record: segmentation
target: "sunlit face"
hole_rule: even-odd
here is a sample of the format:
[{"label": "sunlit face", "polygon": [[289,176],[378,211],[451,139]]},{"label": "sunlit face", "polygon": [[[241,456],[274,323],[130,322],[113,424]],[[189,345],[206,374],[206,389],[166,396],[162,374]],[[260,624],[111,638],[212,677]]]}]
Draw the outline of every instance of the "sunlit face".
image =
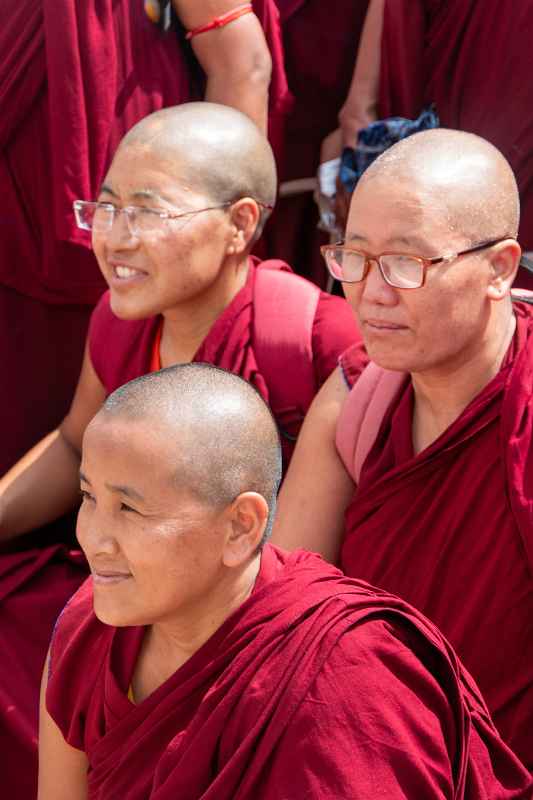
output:
[{"label": "sunlit face", "polygon": [[[212,302],[217,306],[223,270],[232,231],[228,208],[207,211],[179,220],[165,220],[156,231],[137,236],[130,234],[124,215],[117,217],[111,231],[102,234],[93,232],[93,248],[101,270],[111,290],[111,305],[115,315],[125,319],[141,319],[176,308]],[[133,205],[163,210],[174,214],[218,205],[220,201],[200,192],[192,186],[184,166],[180,168],[179,157],[171,161],[140,145],[132,145],[118,149],[97,200],[121,207]]]},{"label": "sunlit face", "polygon": [[[473,358],[484,341],[490,313],[487,289],[491,276],[491,268],[486,252],[472,256],[465,256],[448,263],[429,266],[424,287],[408,290],[395,289],[386,283],[373,262],[366,280],[360,283],[344,284],[345,293],[357,316],[366,347],[372,360],[385,368],[411,372],[450,371]],[[425,257],[441,256],[462,250],[472,244],[458,232],[452,230],[443,205],[414,185],[402,180],[393,181],[375,177],[360,184],[354,192],[346,232],[346,244],[374,255],[389,251]]]},{"label": "sunlit face", "polygon": [[93,577],[95,613],[102,622],[115,626],[145,625],[185,618],[199,612],[218,589],[224,574],[222,553],[229,524],[225,512],[206,506],[185,487],[175,484],[176,466],[179,455],[163,433],[146,421],[107,417],[104,413],[91,423],[85,434],[81,470],[83,500],[78,518],[77,537],[89,563]]}]

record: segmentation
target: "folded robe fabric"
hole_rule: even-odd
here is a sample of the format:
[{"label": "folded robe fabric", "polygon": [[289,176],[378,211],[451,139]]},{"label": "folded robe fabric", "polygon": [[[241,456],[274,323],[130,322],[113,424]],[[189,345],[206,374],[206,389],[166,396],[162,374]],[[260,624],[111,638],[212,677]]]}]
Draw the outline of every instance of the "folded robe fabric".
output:
[{"label": "folded robe fabric", "polygon": [[62,613],[52,643],[46,706],[68,742],[87,753],[90,799],[217,800],[383,797],[392,798],[527,798],[532,779],[497,736],[478,691],[436,629],[402,601],[358,581],[349,580],[317,556],[301,552],[289,554],[267,545],[254,591],[249,598],[193,656],[143,702],[134,706],[126,696],[145,629],[108,627],[97,620],[92,609],[92,580],[88,580]]},{"label": "folded robe fabric", "polygon": [[[345,572],[401,595],[439,625],[481,688],[500,734],[533,771],[533,309],[516,302],[517,332],[500,372],[433,444],[415,456],[412,444],[413,388],[408,380],[388,411],[374,445],[361,469],[360,483],[346,517],[346,533],[340,560]],[[349,353],[343,359],[349,381]]]}]

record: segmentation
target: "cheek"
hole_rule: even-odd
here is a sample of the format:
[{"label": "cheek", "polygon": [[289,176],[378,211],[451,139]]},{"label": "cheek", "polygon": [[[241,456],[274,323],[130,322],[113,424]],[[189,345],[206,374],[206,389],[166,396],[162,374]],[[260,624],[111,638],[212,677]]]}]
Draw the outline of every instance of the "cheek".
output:
[{"label": "cheek", "polygon": [[102,237],[93,234],[91,239],[92,249],[101,269],[104,261],[105,255],[105,241]]},{"label": "cheek", "polygon": [[182,232],[181,235],[168,236],[156,242],[147,241],[145,246],[147,255],[151,262],[155,265],[158,278],[165,284],[189,290],[199,288],[207,284],[218,274],[223,256],[223,252],[216,253],[216,247],[211,247],[207,236],[194,235]]},{"label": "cheek", "polygon": [[364,284],[362,281],[361,283],[351,284],[342,284],[343,292],[348,302],[356,314],[358,314],[359,307],[361,300]]}]

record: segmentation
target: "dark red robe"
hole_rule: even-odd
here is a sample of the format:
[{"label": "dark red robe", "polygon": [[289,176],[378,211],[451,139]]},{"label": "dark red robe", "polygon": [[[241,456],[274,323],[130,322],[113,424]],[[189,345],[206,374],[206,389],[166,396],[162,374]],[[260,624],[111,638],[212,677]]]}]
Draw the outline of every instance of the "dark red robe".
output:
[{"label": "dark red robe", "polygon": [[[23,800],[35,798],[38,696],[42,667],[54,623],[67,600],[87,574],[81,552],[63,545],[48,544],[39,531],[26,538],[24,551],[20,542],[12,542],[10,555],[0,553],[0,651],[8,656],[0,661],[0,751],[8,766],[2,773],[2,783],[7,796]],[[294,378],[284,366],[283,354],[278,354],[279,376],[275,386],[264,378],[265,364],[254,337],[254,286],[257,267],[253,264],[246,284],[216,321],[195,356],[195,361],[205,361],[229,370],[253,383],[273,409],[281,429],[292,437],[298,432],[306,407],[288,406],[275,400],[278,390]],[[125,322],[114,316],[109,307],[109,295],[105,294],[94,311],[89,332],[90,353],[97,372],[108,393],[127,381],[150,371],[155,339],[162,318],[154,318],[137,322]],[[321,294],[312,326],[313,367],[316,375],[316,391],[335,368],[340,353],[353,342],[360,340],[353,313],[343,299]],[[293,448],[293,441],[284,437],[284,454],[287,461]],[[359,346],[360,360],[364,363],[366,356]],[[301,402],[308,404],[312,398],[304,395]],[[21,772],[26,786],[19,785]],[[23,670],[13,667],[23,663]]]},{"label": "dark red robe", "polygon": [[[338,127],[337,116],[347,96],[357,54],[358,43],[369,0],[338,0],[334,3],[328,3],[323,0],[276,0],[281,17],[287,76],[294,103],[287,119],[284,155],[280,171],[280,182],[315,176],[319,165],[321,144],[326,135]],[[329,241],[328,235],[317,231],[318,213],[311,192],[280,200],[266,231],[265,243],[269,257],[284,258],[299,272],[324,287],[327,280],[327,272],[318,247]]]},{"label": "dark red robe", "polygon": [[455,798],[528,799],[533,788],[531,777],[498,737],[477,688],[436,628],[403,601],[348,578],[316,556],[305,552],[287,553],[267,545],[263,553],[260,572],[251,596],[187,662],[144,701],[135,706],[127,696],[145,628],[114,628],[98,622],[92,607],[92,580],[87,581],[63,612],[53,637],[46,706],[68,742],[88,755],[89,798],[104,800],[127,797],[131,800],[281,800],[348,798]]},{"label": "dark red robe", "polygon": [[384,420],[377,439],[362,467],[359,486],[347,514],[341,563],[347,574],[370,582],[405,598],[439,626],[479,684],[502,736],[533,771],[533,322],[533,309],[516,303],[517,333],[500,372],[436,441],[414,457],[412,441],[413,388],[408,379]]},{"label": "dark red robe", "polygon": [[[525,250],[533,250],[533,95],[531,76],[531,42],[533,38],[533,7],[529,0],[514,0],[510,5],[496,0],[386,0],[383,35],[379,113],[382,117],[395,115],[416,117],[425,105],[434,102],[442,125],[475,133],[491,141],[508,159],[516,175],[521,195],[522,217],[519,240]],[[533,281],[526,272],[519,276],[518,285],[532,288]],[[496,236],[507,231],[496,231]]]}]

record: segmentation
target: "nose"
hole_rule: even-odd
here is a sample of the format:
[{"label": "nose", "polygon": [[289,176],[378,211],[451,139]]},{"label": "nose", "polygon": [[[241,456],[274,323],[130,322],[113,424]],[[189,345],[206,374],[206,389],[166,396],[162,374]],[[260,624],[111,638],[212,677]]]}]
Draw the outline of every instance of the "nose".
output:
[{"label": "nose", "polygon": [[376,258],[370,258],[368,271],[362,290],[362,299],[364,299],[369,303],[381,305],[394,305],[397,301],[397,290],[386,282],[383,276],[379,262]]},{"label": "nose", "polygon": [[89,518],[84,514],[82,509],[78,515],[76,534],[78,541],[86,556],[90,560],[99,556],[115,556],[119,551],[119,546],[116,538],[112,533],[112,521],[103,519],[101,514],[96,513],[92,513]]},{"label": "nose", "polygon": [[110,228],[105,235],[109,245],[113,248],[135,247],[138,243],[138,237],[133,228],[129,213],[124,209],[116,209],[113,220]]}]

